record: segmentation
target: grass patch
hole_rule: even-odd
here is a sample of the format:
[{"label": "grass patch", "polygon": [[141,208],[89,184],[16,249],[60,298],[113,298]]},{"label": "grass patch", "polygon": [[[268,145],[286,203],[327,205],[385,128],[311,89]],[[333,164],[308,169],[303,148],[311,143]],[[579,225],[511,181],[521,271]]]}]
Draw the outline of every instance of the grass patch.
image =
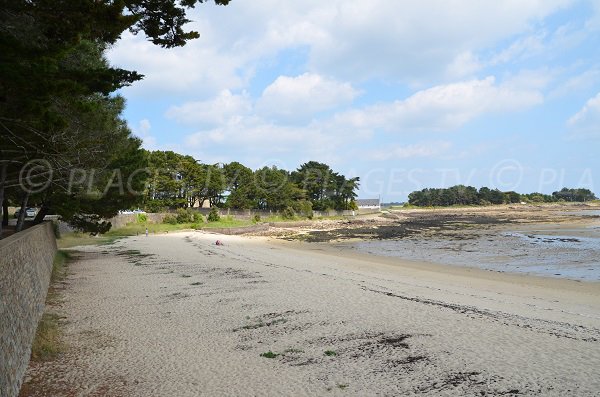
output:
[{"label": "grass patch", "polygon": [[337,386],[338,388],[343,390],[347,388],[350,385],[346,384],[337,384]]},{"label": "grass patch", "polygon": [[59,322],[60,318],[56,313],[44,313],[38,325],[34,341],[33,340],[31,358],[34,361],[47,361],[56,358],[58,354],[64,350],[64,346],[61,340],[61,334]]},{"label": "grass patch", "polygon": [[55,256],[52,269],[51,278],[51,283],[53,283],[64,280],[66,276],[67,272],[67,264],[72,258],[72,253],[67,252],[62,250],[58,250]]},{"label": "grass patch", "polygon": [[275,358],[280,355],[279,353],[275,353],[271,351],[267,351],[269,352],[261,353],[260,355],[261,357],[270,358],[270,359]]},{"label": "grass patch", "polygon": [[87,245],[105,245],[114,243],[119,237],[117,236],[109,236],[105,235],[99,236],[91,236],[88,234],[77,232],[73,232],[71,233],[63,233],[61,237],[57,240],[57,244],[59,249],[71,248],[76,246]]},{"label": "grass patch", "polygon": [[327,356],[337,356],[337,352],[336,352],[332,350],[327,350],[323,353]]},{"label": "grass patch", "polygon": [[217,221],[210,222],[198,225],[198,229],[224,228],[241,227],[250,226],[254,224],[254,222],[250,220],[236,219],[231,216],[223,216]]},{"label": "grass patch", "polygon": [[57,299],[58,291],[56,288],[56,284],[62,281],[66,278],[69,261],[73,259],[72,253],[59,250],[55,256],[52,269],[51,282],[46,301],[47,308],[38,324],[35,337],[32,346],[31,359],[34,361],[46,361],[56,358],[58,354],[64,350],[64,345],[61,339],[60,320],[60,316],[47,310]]}]

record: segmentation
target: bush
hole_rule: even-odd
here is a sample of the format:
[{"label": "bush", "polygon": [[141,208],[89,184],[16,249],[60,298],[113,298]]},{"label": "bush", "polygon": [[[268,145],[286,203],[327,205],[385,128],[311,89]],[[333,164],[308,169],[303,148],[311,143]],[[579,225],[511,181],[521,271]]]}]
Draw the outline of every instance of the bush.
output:
[{"label": "bush", "polygon": [[167,224],[171,224],[173,225],[177,224],[177,219],[175,216],[171,215],[166,215],[163,219],[163,223]]},{"label": "bush", "polygon": [[261,216],[259,214],[255,214],[253,218],[254,223],[259,223],[261,220]]},{"label": "bush", "polygon": [[179,208],[176,213],[176,222],[180,224],[182,224],[189,223],[193,221],[193,215],[192,215],[191,211],[192,210]]},{"label": "bush", "polygon": [[281,213],[282,218],[287,219],[294,219],[296,215],[296,214],[293,208],[288,206],[288,207],[285,208]]},{"label": "bush", "polygon": [[200,223],[204,223],[204,219],[201,213],[197,211],[193,211],[192,214],[193,222],[197,224]]},{"label": "bush", "polygon": [[216,222],[220,220],[220,216],[217,208],[215,207],[213,207],[207,217],[208,222]]},{"label": "bush", "polygon": [[137,223],[143,224],[147,222],[147,215],[142,213],[138,213],[137,215],[136,213],[136,219]]},{"label": "bush", "polygon": [[295,203],[294,202],[293,210],[298,214],[307,218],[312,219],[313,215],[313,211],[312,204],[310,201],[306,200],[302,200]]}]

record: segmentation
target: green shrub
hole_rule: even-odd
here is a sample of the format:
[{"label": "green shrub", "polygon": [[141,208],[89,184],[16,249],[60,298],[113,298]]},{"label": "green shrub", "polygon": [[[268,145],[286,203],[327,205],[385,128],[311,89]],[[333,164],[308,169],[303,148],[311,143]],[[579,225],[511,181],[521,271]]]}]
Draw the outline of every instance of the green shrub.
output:
[{"label": "green shrub", "polygon": [[296,213],[307,218],[312,219],[313,215],[312,203],[310,201],[306,200],[302,200],[295,203],[294,204],[292,208],[293,208]]},{"label": "green shrub", "polygon": [[204,218],[200,212],[198,211],[192,211],[192,216],[194,224],[195,223],[204,223]]},{"label": "green shrub", "polygon": [[288,206],[281,212],[281,215],[283,219],[294,219],[296,215],[296,214],[293,208]]},{"label": "green shrub", "polygon": [[147,220],[147,215],[142,213],[138,213],[137,215],[136,213],[136,219],[137,223],[142,224],[146,223],[148,219]]},{"label": "green shrub", "polygon": [[193,221],[193,216],[190,210],[188,209],[178,208],[176,214],[176,222],[180,224],[189,223]]},{"label": "green shrub", "polygon": [[255,223],[259,223],[261,220],[261,216],[259,214],[255,214],[253,218],[253,222]]},{"label": "green shrub", "polygon": [[213,207],[207,217],[208,222],[217,222],[220,220],[220,216],[217,208],[215,207]]},{"label": "green shrub", "polygon": [[177,224],[177,218],[173,215],[166,215],[163,219],[163,223],[167,224],[171,224],[173,225]]}]

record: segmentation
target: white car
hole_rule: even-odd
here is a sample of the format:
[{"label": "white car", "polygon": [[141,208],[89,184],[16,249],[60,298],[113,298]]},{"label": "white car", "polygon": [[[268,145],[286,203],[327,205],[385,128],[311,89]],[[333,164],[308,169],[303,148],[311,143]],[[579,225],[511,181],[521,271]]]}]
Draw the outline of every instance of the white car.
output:
[{"label": "white car", "polygon": [[[34,208],[29,207],[25,209],[25,217],[28,218],[32,218],[36,216],[37,214],[37,210]],[[17,209],[14,214],[14,218],[18,218],[21,210],[19,209]]]}]

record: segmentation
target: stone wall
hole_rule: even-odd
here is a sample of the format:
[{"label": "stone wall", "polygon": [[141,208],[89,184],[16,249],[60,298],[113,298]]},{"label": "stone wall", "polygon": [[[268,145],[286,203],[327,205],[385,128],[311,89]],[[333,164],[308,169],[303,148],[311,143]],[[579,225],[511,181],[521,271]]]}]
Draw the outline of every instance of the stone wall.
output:
[{"label": "stone wall", "polygon": [[[117,229],[125,226],[129,223],[135,223],[137,220],[137,214],[119,214],[114,217],[108,220],[112,225],[111,229]],[[162,223],[165,216],[175,214],[163,213],[146,213],[145,215],[149,223]]]},{"label": "stone wall", "polygon": [[[242,220],[252,220],[256,214],[263,218],[279,214],[277,212],[256,210],[243,210],[221,209],[219,211],[220,216],[231,216],[235,219]],[[124,227],[129,223],[135,223],[137,220],[137,214],[119,214],[114,217],[109,219],[112,225],[112,229],[116,229]],[[353,216],[357,214],[374,213],[380,211],[355,211],[348,210],[344,211],[313,211],[313,217],[338,216]],[[173,211],[169,213],[145,213],[146,217],[149,223],[162,223],[166,215],[174,216],[177,212]],[[193,208],[192,210],[200,212],[202,215],[207,216],[210,212],[212,208]]]},{"label": "stone wall", "polygon": [[46,222],[20,232],[0,241],[0,396],[14,397],[18,395],[22,380],[30,359],[31,347],[39,321],[43,311],[51,274],[54,257],[57,249],[55,238],[51,222]]}]

